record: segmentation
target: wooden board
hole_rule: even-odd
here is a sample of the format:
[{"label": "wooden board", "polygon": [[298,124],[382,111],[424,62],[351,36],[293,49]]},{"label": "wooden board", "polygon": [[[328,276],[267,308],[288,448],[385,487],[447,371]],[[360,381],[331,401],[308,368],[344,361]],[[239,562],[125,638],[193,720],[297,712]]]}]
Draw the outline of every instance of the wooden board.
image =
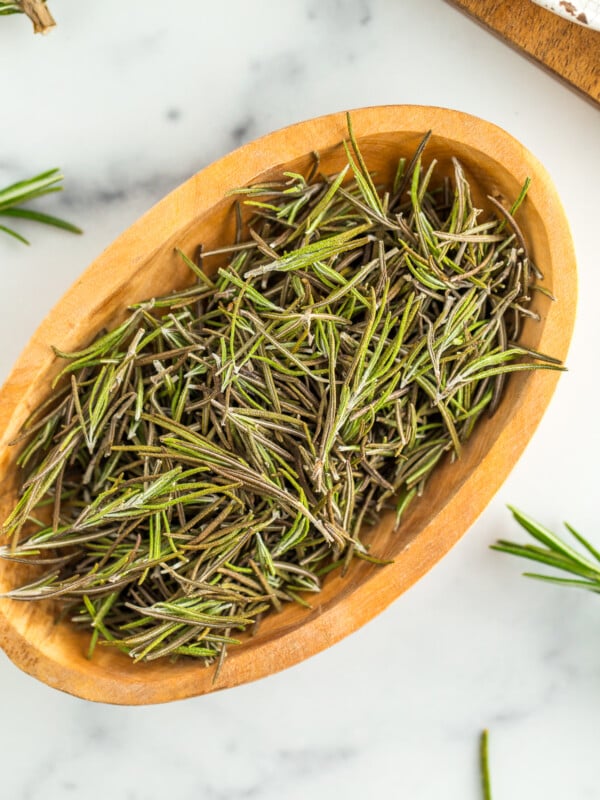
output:
[{"label": "wooden board", "polygon": [[491,31],[532,58],[537,62],[581,92],[594,102],[600,104],[600,33],[567,21],[527,0],[447,0],[469,14]]}]

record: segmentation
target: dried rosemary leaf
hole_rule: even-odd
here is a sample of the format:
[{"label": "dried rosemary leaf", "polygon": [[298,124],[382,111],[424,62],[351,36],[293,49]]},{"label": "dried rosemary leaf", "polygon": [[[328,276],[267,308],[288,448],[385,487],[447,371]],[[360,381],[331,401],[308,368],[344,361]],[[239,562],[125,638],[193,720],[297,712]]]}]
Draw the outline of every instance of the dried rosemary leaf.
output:
[{"label": "dried rosemary leaf", "polygon": [[[283,174],[281,180],[240,190],[240,200],[252,213],[247,230],[239,226],[235,243],[201,254],[199,265],[181,254],[197,281],[193,286],[136,306],[124,323],[76,353],[56,353],[66,363],[51,398],[27,422],[19,460],[25,476],[19,500],[1,528],[8,540],[0,555],[40,565],[40,578],[9,593],[23,600],[58,598],[75,623],[93,629],[90,653],[100,644],[121,648],[137,661],[188,655],[221,665],[226,650],[265,615],[291,601],[307,605],[329,571],[346,568],[354,556],[381,564],[364,533],[384,509],[396,509],[398,521],[443,456],[457,457],[482,414],[495,410],[510,371],[561,368],[554,360],[517,344],[537,275],[514,215],[525,198],[526,185],[510,211],[502,208],[487,216],[473,207],[470,188],[459,163],[454,162],[454,182],[437,181],[435,162],[424,168],[421,161],[426,139],[408,165],[401,161],[393,187],[377,187],[350,130],[347,167],[337,176]],[[203,266],[228,252],[229,264],[209,279]]]}]

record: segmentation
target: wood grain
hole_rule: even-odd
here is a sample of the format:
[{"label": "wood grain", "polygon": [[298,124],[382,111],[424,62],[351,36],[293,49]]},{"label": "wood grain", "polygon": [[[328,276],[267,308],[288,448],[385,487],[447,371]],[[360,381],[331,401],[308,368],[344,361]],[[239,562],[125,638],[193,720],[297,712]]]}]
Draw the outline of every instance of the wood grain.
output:
[{"label": "wood grain", "polygon": [[[85,658],[89,636],[64,621],[56,622],[52,605],[0,599],[0,645],[19,667],[49,685],[84,698],[108,703],[135,704],[166,702],[241,684],[289,667],[337,642],[374,617],[432,568],[468,529],[503,482],[533,434],[553,392],[559,373],[539,371],[512,375],[496,414],[481,420],[457,463],[443,462],[429,481],[425,493],[409,507],[400,530],[395,531],[395,513],[383,514],[378,525],[363,538],[377,555],[394,562],[382,568],[355,560],[345,577],[330,575],[310,611],[291,605],[265,619],[256,636],[230,653],[215,684],[212,670],[192,660],[136,664],[114,649],[97,647],[92,661]],[[233,197],[226,195],[231,188],[269,179],[284,170],[301,171],[313,163],[312,151],[319,151],[324,173],[339,171],[345,158],[341,143],[347,133],[345,114],[339,113],[301,123],[253,141],[203,170],[170,194],[116,240],[75,283],[39,327],[0,391],[0,520],[4,519],[16,496],[16,449],[9,445],[32,408],[44,398],[60,364],[49,345],[71,351],[85,345],[101,328],[110,327],[130,304],[182,285],[190,276],[173,250],[176,244],[191,256],[200,241],[211,247],[231,239],[234,228]],[[527,176],[532,178],[531,188],[518,216],[533,257],[557,303],[538,291],[532,304],[541,321],[528,320],[522,335],[522,344],[564,359],[575,317],[576,277],[573,245],[562,207],[546,170],[521,144],[496,126],[460,112],[419,106],[391,106],[353,110],[353,125],[367,164],[384,180],[392,178],[399,157],[409,157],[426,131],[434,131],[425,153],[425,167],[434,157],[447,175],[453,170],[451,156],[458,156],[473,188],[474,203],[484,208],[488,194],[509,203]],[[0,595],[19,582],[18,564],[0,561]]]},{"label": "wood grain", "polygon": [[600,32],[569,22],[527,0],[446,0],[473,17],[492,32],[529,56],[541,65],[582,93],[596,103],[600,104]]}]

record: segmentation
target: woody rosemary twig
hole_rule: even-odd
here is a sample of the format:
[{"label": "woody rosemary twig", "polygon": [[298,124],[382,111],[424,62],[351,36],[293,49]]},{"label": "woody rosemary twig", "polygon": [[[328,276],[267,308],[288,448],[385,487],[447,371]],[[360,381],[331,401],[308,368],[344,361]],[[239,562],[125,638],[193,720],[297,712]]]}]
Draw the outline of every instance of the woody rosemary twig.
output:
[{"label": "woody rosemary twig", "polygon": [[[76,624],[92,627],[91,654],[99,641],[120,648],[137,660],[189,654],[220,665],[228,646],[253,629],[263,615],[291,601],[306,604],[329,571],[346,567],[354,557],[378,562],[363,534],[384,508],[396,508],[398,520],[444,455],[455,459],[483,413],[497,408],[507,373],[528,369],[561,369],[556,361],[517,344],[538,272],[528,256],[514,215],[525,196],[526,186],[511,208],[486,218],[473,207],[470,188],[459,162],[454,162],[454,181],[435,182],[435,163],[423,169],[420,149],[409,165],[402,159],[393,186],[377,188],[351,135],[346,169],[333,178],[285,173],[280,180],[239,190],[240,202],[253,214],[248,226],[239,225],[236,241],[193,261],[181,254],[197,280],[191,287],[136,306],[122,324],[77,353],[57,353],[66,362],[53,394],[26,424],[19,462],[25,475],[20,498],[1,529],[8,539],[1,556],[40,565],[40,578],[9,593],[22,600],[57,598]],[[229,264],[212,276],[211,259],[229,254]]]},{"label": "woody rosemary twig", "polygon": [[29,17],[33,25],[34,33],[46,33],[56,25],[55,21],[45,1],[46,0],[0,0],[0,16],[22,13]]}]

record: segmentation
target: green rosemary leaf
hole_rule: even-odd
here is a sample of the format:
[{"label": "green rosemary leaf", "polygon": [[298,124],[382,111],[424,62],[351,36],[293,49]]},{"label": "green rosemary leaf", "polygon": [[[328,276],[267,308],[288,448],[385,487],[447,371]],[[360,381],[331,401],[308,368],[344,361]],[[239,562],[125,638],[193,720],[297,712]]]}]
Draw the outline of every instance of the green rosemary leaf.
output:
[{"label": "green rosemary leaf", "polygon": [[0,211],[42,196],[49,193],[63,190],[61,184],[63,177],[59,170],[55,168],[39,174],[33,178],[17,182],[6,187],[0,190]]},{"label": "green rosemary leaf", "polygon": [[91,660],[100,635],[103,635],[105,639],[109,641],[113,639],[112,635],[103,624],[103,620],[119,596],[119,592],[113,592],[106,597],[100,600],[98,610],[91,599],[87,595],[83,595],[83,601],[90,618],[91,625],[94,629],[88,651],[87,657]]},{"label": "green rosemary leaf", "polygon": [[254,278],[275,270],[279,272],[284,271],[299,270],[310,266],[316,261],[323,261],[332,257],[337,257],[351,250],[360,248],[369,243],[370,239],[361,235],[372,228],[371,223],[365,223],[349,230],[314,242],[280,257],[274,262],[265,264],[245,273],[245,278]]},{"label": "green rosemary leaf", "polygon": [[15,2],[0,2],[0,15],[8,15],[18,13],[23,13],[23,10],[19,3]]},{"label": "green rosemary leaf", "polygon": [[307,216],[303,226],[299,226],[298,231],[289,239],[292,240],[303,230],[309,236],[316,232],[323,221],[327,212],[344,181],[351,165],[346,165],[337,176],[330,184],[327,190],[319,202],[312,208]]},{"label": "green rosemary leaf", "polygon": [[596,593],[600,593],[600,580],[581,580],[561,578],[534,573],[524,572],[523,576],[532,578],[553,584],[586,589]]},{"label": "green rosemary leaf", "polygon": [[570,547],[562,540],[547,529],[512,506],[508,506],[515,520],[538,541],[556,553],[561,554],[571,562],[594,571],[598,570],[596,565],[581,556],[577,551]]},{"label": "green rosemary leaf", "polygon": [[564,555],[553,552],[553,550],[536,547],[529,545],[518,545],[502,540],[500,540],[496,545],[492,545],[492,549],[508,553],[541,563],[551,567],[569,572],[584,577],[592,579],[598,575],[596,571],[580,564]]},{"label": "green rosemary leaf", "polygon": [[[555,534],[515,508],[509,507],[515,519],[541,546],[516,544],[505,540],[501,540],[492,545],[492,549],[531,560],[575,576],[575,579],[529,573],[524,573],[529,577],[560,585],[583,588],[600,593],[600,566],[580,553]],[[594,546],[566,523],[566,528],[573,536],[596,561],[600,561],[600,554]]]},{"label": "green rosemary leaf", "polygon": [[6,208],[0,212],[0,216],[25,219],[55,227],[77,234],[81,234],[82,230],[76,226],[70,223],[56,217],[40,212],[29,209],[15,208]]},{"label": "green rosemary leaf", "polygon": [[17,232],[12,229],[2,225],[0,225],[0,230],[13,237],[25,245],[29,245],[31,243],[27,239]]},{"label": "green rosemary leaf", "polygon": [[580,534],[568,523],[565,522],[564,524],[567,529],[578,542],[598,561],[600,562],[600,551],[596,548]]},{"label": "green rosemary leaf", "polygon": [[[80,229],[72,224],[56,217],[39,212],[21,208],[21,205],[48,194],[62,191],[63,176],[57,168],[40,174],[30,179],[12,184],[0,190],[0,216],[25,219],[52,226],[74,233],[81,233]],[[0,229],[26,244],[30,243],[14,230],[0,225]]]},{"label": "green rosemary leaf", "polygon": [[215,289],[215,285],[206,273],[201,269],[182,251],[178,248],[176,248],[176,252],[182,259],[186,265],[200,281],[211,289]]},{"label": "green rosemary leaf", "polygon": [[365,163],[354,133],[351,115],[348,111],[346,117],[348,132],[353,153],[358,163],[358,167],[353,161],[349,153],[347,144],[344,142],[346,151],[349,157],[349,162],[357,180],[359,176],[364,187],[363,191],[363,195],[369,199],[375,209],[383,216],[383,209],[381,201],[373,180],[372,176]]},{"label": "green rosemary leaf", "polygon": [[510,213],[514,216],[517,211],[524,201],[530,187],[531,183],[531,178],[527,177],[523,185],[519,194],[513,203],[510,209]]}]

